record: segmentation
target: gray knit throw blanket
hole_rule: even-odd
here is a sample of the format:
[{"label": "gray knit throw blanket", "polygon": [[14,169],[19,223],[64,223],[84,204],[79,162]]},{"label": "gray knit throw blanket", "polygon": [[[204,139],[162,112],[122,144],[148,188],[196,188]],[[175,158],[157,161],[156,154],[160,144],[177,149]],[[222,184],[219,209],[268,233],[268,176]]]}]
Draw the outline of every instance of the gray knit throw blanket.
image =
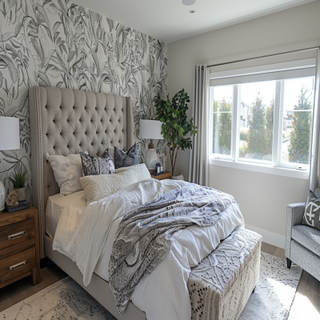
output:
[{"label": "gray knit throw blanket", "polygon": [[165,257],[168,253],[172,242],[180,233],[185,228],[192,225],[207,226],[216,224],[220,217],[219,213],[225,210],[234,200],[233,196],[214,189],[200,186],[196,184],[191,184],[181,189],[177,189],[169,191],[159,198],[130,212],[122,219],[117,230],[109,262],[109,284],[114,296],[116,305],[121,315],[124,311],[136,286],[148,276]]}]

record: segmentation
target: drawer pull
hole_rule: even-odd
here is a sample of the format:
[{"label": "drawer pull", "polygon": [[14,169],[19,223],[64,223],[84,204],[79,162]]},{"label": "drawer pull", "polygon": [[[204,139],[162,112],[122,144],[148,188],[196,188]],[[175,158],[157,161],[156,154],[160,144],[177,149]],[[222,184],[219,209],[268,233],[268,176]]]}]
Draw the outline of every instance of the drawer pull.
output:
[{"label": "drawer pull", "polygon": [[26,230],[19,232],[15,234],[10,235],[8,236],[8,240],[13,240],[18,238],[26,234]]},{"label": "drawer pull", "polygon": [[27,264],[27,260],[26,260],[24,261],[23,261],[14,265],[10,266],[9,269],[11,271],[15,270],[21,267],[22,267]]}]

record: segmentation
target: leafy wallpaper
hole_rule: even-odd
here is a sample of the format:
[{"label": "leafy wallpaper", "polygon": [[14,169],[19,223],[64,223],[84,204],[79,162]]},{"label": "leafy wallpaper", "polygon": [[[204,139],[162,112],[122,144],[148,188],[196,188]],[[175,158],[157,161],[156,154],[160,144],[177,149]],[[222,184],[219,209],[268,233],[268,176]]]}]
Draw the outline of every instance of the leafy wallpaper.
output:
[{"label": "leafy wallpaper", "polygon": [[[153,97],[159,93],[163,98],[166,94],[167,60],[166,45],[155,39],[86,9],[67,0],[0,0],[0,116],[16,117],[20,119],[21,150],[0,151],[0,178],[4,183],[7,193],[12,189],[9,179],[13,171],[27,170],[30,178],[30,129],[28,95],[28,88],[34,86],[54,86],[131,96],[134,113],[134,119],[137,131],[140,118],[147,118],[152,119],[154,114]],[[140,156],[142,161],[147,147],[147,142],[138,138],[140,147]],[[159,140],[157,147],[158,153],[167,153],[163,140]],[[31,179],[27,186],[27,197],[31,201]]]}]

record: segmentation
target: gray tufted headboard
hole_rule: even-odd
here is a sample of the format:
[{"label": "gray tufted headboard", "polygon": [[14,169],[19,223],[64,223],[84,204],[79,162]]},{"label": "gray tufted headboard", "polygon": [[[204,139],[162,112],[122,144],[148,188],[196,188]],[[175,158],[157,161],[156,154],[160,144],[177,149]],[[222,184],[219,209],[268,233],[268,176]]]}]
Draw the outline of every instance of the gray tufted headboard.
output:
[{"label": "gray tufted headboard", "polygon": [[31,137],[31,165],[32,175],[33,205],[39,210],[40,244],[40,254],[41,258],[45,257],[44,249],[45,221],[45,210],[48,197],[59,192],[58,186],[54,178],[51,167],[45,157],[46,153],[53,154],[67,155],[87,151],[91,155],[101,155],[106,148],[113,145],[126,150],[134,144],[134,131],[133,116],[130,98],[116,95],[68,89],[62,89],[54,87],[31,87],[29,91]]}]

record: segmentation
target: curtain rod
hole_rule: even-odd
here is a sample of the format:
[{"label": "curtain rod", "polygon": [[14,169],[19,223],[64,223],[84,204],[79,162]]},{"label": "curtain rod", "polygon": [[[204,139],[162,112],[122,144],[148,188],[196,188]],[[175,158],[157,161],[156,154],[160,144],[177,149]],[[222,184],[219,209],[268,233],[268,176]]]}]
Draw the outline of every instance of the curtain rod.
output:
[{"label": "curtain rod", "polygon": [[280,55],[284,55],[299,52],[309,51],[313,50],[320,49],[320,47],[318,46],[314,46],[316,47],[313,47],[302,49],[295,50],[278,53],[261,56],[249,58],[238,60],[231,61],[227,62],[209,65],[208,64],[207,68],[211,67],[215,67],[225,65],[242,62],[258,59],[261,59],[276,56]]}]

